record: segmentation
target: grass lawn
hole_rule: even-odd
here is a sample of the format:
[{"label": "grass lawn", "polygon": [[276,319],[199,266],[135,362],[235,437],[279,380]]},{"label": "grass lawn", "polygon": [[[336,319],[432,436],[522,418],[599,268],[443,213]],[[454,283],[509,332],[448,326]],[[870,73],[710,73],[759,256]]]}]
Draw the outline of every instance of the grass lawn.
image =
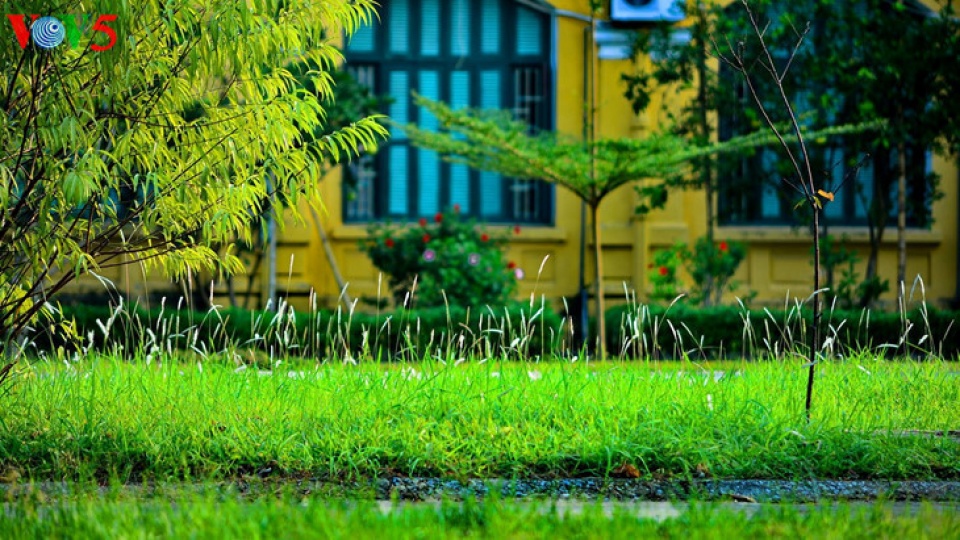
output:
[{"label": "grass lawn", "polygon": [[475,362],[392,365],[278,365],[270,374],[213,363],[135,365],[104,357],[90,357],[75,365],[36,364],[12,385],[0,418],[0,461],[7,477],[19,475],[22,480],[117,481],[222,479],[269,470],[271,475],[344,480],[400,475],[458,478],[606,476],[627,463],[646,477],[690,477],[796,479],[824,478],[923,479],[960,479],[960,444],[955,438],[906,435],[904,430],[953,430],[960,427],[960,377],[950,373],[956,366],[944,363],[883,362],[865,359],[820,365],[810,424],[802,414],[806,372],[799,362],[725,365],[726,375],[718,381],[695,364],[617,363],[604,364]]},{"label": "grass lawn", "polygon": [[678,507],[679,513],[661,521],[640,516],[624,507],[615,508],[611,516],[596,504],[589,504],[576,513],[563,510],[546,501],[527,503],[493,501],[404,506],[386,512],[368,501],[356,503],[280,496],[249,500],[200,496],[171,500],[135,500],[111,497],[87,498],[50,505],[27,501],[7,505],[7,512],[0,512],[0,536],[7,538],[36,538],[107,539],[168,537],[175,538],[457,538],[466,536],[492,538],[835,538],[839,539],[876,538],[960,538],[960,516],[954,511],[927,506],[896,514],[892,506],[881,504],[864,507],[832,506],[751,508],[753,515],[727,507],[700,504]]}]

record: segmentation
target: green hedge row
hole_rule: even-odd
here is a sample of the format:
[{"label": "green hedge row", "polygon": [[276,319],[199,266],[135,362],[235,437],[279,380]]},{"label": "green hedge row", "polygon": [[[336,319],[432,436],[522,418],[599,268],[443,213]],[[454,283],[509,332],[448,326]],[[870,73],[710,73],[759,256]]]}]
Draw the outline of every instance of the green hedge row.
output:
[{"label": "green hedge row", "polygon": [[[188,349],[209,353],[229,348],[264,351],[274,356],[299,356],[332,359],[354,358],[421,359],[428,355],[450,357],[543,357],[574,354],[575,343],[568,324],[548,306],[531,309],[528,304],[515,303],[492,311],[460,308],[386,311],[380,314],[324,310],[310,313],[249,311],[228,309],[205,313],[186,311],[127,309],[117,312],[105,306],[65,306],[59,319],[74,322],[78,338],[68,339],[52,324],[32,339],[38,349],[104,350],[120,347],[129,354]],[[691,307],[681,303],[668,308],[660,306],[615,306],[606,312],[609,354],[631,358],[762,358],[789,352],[806,352],[813,315],[807,310],[748,310],[726,306],[707,308]],[[822,339],[834,353],[844,355],[865,350],[921,357],[931,353],[952,360],[960,356],[959,328],[952,327],[960,312],[933,310],[914,310],[904,319],[897,313],[854,311],[827,311],[822,320]]]},{"label": "green hedge row", "polygon": [[[287,310],[282,313],[225,309],[205,313],[182,310],[126,308],[118,311],[105,306],[65,306],[47,330],[32,337],[32,341],[39,350],[53,350],[59,347],[80,351],[114,349],[143,352],[191,349],[205,354],[227,348],[260,350],[279,356],[298,356],[341,359],[351,357],[422,359],[427,354],[485,357],[521,355],[526,358],[558,354],[571,341],[562,318],[550,308],[515,303],[498,309],[468,309],[460,307],[386,311],[379,314],[330,310],[302,313]],[[76,336],[71,339],[66,332],[53,329],[62,321],[74,324]]]},{"label": "green hedge row", "polygon": [[[812,312],[808,310],[749,310],[728,306],[700,308],[679,303],[669,308],[661,306],[617,306],[606,311],[608,350],[614,354],[636,357],[654,357],[677,358],[687,355],[693,357],[758,358],[788,351],[807,351],[812,325]],[[868,350],[891,355],[908,353],[914,357],[932,354],[955,360],[960,354],[960,329],[954,326],[960,312],[929,309],[925,311],[916,308],[904,317],[897,313],[871,311],[825,311],[821,321],[821,341],[836,354],[847,354]]]}]

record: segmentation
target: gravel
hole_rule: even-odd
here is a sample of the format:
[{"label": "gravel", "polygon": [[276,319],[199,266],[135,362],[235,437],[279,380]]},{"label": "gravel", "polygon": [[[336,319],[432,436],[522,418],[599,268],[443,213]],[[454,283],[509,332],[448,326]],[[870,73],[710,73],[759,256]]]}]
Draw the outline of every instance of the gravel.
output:
[{"label": "gravel", "polygon": [[[774,480],[651,480],[584,478],[548,480],[534,479],[496,479],[459,481],[450,479],[397,477],[358,482],[336,483],[309,479],[261,478],[255,476],[221,483],[188,483],[130,484],[120,489],[133,495],[144,496],[169,495],[209,491],[232,492],[242,495],[276,493],[288,489],[304,494],[341,498],[411,501],[459,500],[468,497],[483,497],[493,492],[504,498],[524,499],[545,498],[564,500],[654,501],[730,501],[742,503],[806,503],[828,501],[909,501],[960,502],[960,481],[851,481],[829,480],[792,481]],[[40,492],[52,499],[64,498],[83,491],[83,487],[63,482],[43,482],[32,484],[0,484],[0,499],[10,500]],[[112,488],[101,487],[99,491],[106,493]]]}]

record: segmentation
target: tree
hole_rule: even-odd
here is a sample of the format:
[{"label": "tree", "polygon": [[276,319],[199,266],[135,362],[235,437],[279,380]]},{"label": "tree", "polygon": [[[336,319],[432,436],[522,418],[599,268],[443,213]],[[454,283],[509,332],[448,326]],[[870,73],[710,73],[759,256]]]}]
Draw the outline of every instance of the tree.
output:
[{"label": "tree", "polygon": [[[932,220],[932,202],[940,196],[936,174],[929,174],[924,165],[926,151],[956,148],[960,135],[960,113],[953,97],[958,89],[955,75],[960,69],[960,21],[947,3],[934,15],[915,2],[900,0],[839,0],[831,2],[800,0],[786,4],[769,0],[750,1],[753,12],[765,20],[764,36],[782,72],[782,84],[792,100],[801,123],[857,124],[886,122],[884,131],[864,131],[832,140],[820,149],[810,148],[811,167],[816,173],[841,178],[824,184],[825,191],[838,192],[846,184],[846,192],[864,201],[870,244],[861,305],[865,307],[883,285],[878,276],[877,260],[884,234],[895,209],[898,235],[898,287],[905,280],[906,226],[911,215],[916,226],[927,226]],[[725,36],[751,34],[738,3],[717,14],[726,21]],[[738,116],[744,130],[751,131],[761,121],[753,111],[723,110],[729,103],[720,102],[720,116]],[[776,81],[763,77],[754,80],[760,97],[777,96]],[[795,28],[810,27],[800,47],[794,48]],[[779,175],[790,174],[793,165],[780,162]],[[864,178],[864,165],[870,170],[870,178]],[[732,77],[725,84],[735,86]],[[807,210],[802,217],[811,219]]]},{"label": "tree", "polygon": [[882,157],[889,173],[881,176],[871,193],[870,216],[871,251],[868,261],[868,280],[876,275],[878,250],[889,215],[891,189],[895,182],[898,250],[897,279],[898,301],[903,302],[903,287],[906,281],[906,230],[908,213],[915,216],[920,227],[931,223],[931,202],[940,196],[937,176],[927,173],[921,157],[929,150],[942,151],[960,141],[960,119],[953,115],[956,85],[950,82],[951,74],[960,71],[960,22],[949,2],[943,4],[939,13],[927,13],[922,6],[903,0],[867,0],[860,2],[836,2],[824,16],[825,38],[816,44],[817,56],[828,61],[821,68],[821,75],[842,97],[839,117],[846,121],[886,120],[889,126],[883,133],[858,137],[855,141],[861,147]]},{"label": "tree", "polygon": [[417,96],[416,103],[424,107],[437,118],[442,129],[461,134],[462,139],[450,133],[424,131],[411,124],[403,127],[413,144],[437,151],[453,162],[463,163],[478,169],[497,172],[506,176],[540,179],[569,189],[585,202],[589,210],[594,242],[595,282],[599,331],[598,350],[601,358],[605,358],[605,339],[604,304],[602,284],[603,269],[601,251],[601,236],[597,213],[600,204],[606,196],[617,188],[636,179],[662,176],[672,172],[679,162],[660,159],[663,154],[680,154],[686,147],[681,139],[667,133],[655,135],[643,140],[645,152],[632,156],[609,145],[596,142],[590,145],[550,133],[531,135],[527,123],[513,119],[508,111],[455,111],[446,105]]},{"label": "tree", "polygon": [[[314,150],[315,159],[322,165],[320,174],[323,179],[338,162],[316,142],[366,118],[375,116],[393,100],[387,96],[375,95],[369,87],[357,81],[345,65],[329,72],[332,92],[328,95],[323,95],[324,88],[318,88],[313,79],[320,67],[305,61],[290,66],[290,71],[298,83],[296,89],[303,88],[320,99],[325,113],[325,122],[311,131],[302,133],[302,144],[310,145]],[[242,241],[234,242],[238,251],[252,252],[254,256],[247,281],[244,308],[248,307],[254,280],[264,258],[275,259],[275,251],[268,246],[276,244],[267,240],[276,237],[264,226],[267,218],[276,219],[262,212],[257,219],[253,241],[250,245]],[[309,210],[316,230],[320,237],[324,252],[338,287],[342,291],[347,305],[352,302],[349,294],[346,290],[346,282],[341,274],[326,232],[317,211],[311,206]],[[355,175],[343,174],[341,180],[348,190],[355,185]],[[338,163],[344,165],[355,156],[349,155]],[[232,290],[232,282],[228,281],[228,286]],[[207,290],[203,296],[211,296]],[[279,202],[287,204],[282,197]],[[273,298],[273,292],[267,296]]]},{"label": "tree", "polygon": [[[442,132],[425,131],[413,125],[402,126],[413,144],[436,151],[446,160],[512,177],[539,179],[568,189],[585,202],[589,210],[594,243],[595,283],[599,337],[598,348],[601,358],[605,358],[605,330],[602,279],[603,274],[601,236],[597,210],[605,197],[620,187],[643,179],[658,178],[678,174],[687,163],[702,156],[716,153],[741,151],[746,148],[773,143],[777,139],[769,133],[761,132],[706,146],[698,146],[668,130],[635,139],[598,139],[586,144],[581,140],[550,132],[531,134],[528,124],[514,119],[508,111],[498,111],[465,109],[455,110],[444,104],[416,96],[416,102],[436,117]],[[843,126],[804,135],[818,137],[829,136],[860,128]],[[642,203],[653,207],[663,206],[663,199],[652,198]]]},{"label": "tree", "polygon": [[[51,34],[43,34],[25,18],[12,16],[34,33],[26,43],[4,39],[0,47],[0,190],[0,335],[8,343],[20,336],[57,292],[81,275],[120,265],[139,264],[176,276],[211,267],[220,259],[225,272],[239,271],[241,264],[233,251],[219,256],[211,247],[239,239],[250,241],[252,221],[269,205],[268,176],[297,216],[297,202],[313,198],[322,167],[318,151],[336,160],[356,152],[360,146],[371,149],[386,131],[374,118],[367,118],[311,141],[302,135],[322,128],[325,121],[321,99],[332,94],[329,72],[342,60],[329,38],[344,31],[350,33],[375,16],[373,0],[339,0],[320,3],[297,0],[260,0],[255,10],[232,0],[176,0],[149,2],[59,0],[6,3],[7,13],[105,13],[93,31],[82,25],[77,47],[66,44],[46,49]],[[311,75],[320,96],[300,88],[287,65],[304,61],[318,67]]]},{"label": "tree", "polygon": [[[741,0],[743,11],[753,32],[753,36],[739,36],[735,43],[729,36],[724,45],[716,45],[717,56],[740,75],[756,108],[769,130],[777,139],[790,167],[790,174],[783,182],[803,197],[796,208],[807,207],[812,217],[813,247],[813,291],[810,298],[813,302],[813,320],[809,350],[805,408],[808,420],[810,415],[815,372],[820,346],[821,306],[821,231],[820,222],[823,205],[834,198],[823,178],[816,173],[808,143],[813,138],[804,132],[804,125],[799,116],[791,94],[784,82],[798,51],[802,49],[810,31],[810,24],[799,28],[791,25],[787,29],[794,34],[795,44],[786,58],[777,58],[768,40],[770,24],[752,10],[747,0]],[[762,95],[758,82],[761,78],[772,84],[773,96]]]},{"label": "tree", "polygon": [[[723,6],[690,0],[683,5],[691,23],[680,30],[670,25],[662,25],[636,32],[632,46],[636,69],[633,73],[621,74],[621,80],[626,84],[625,97],[631,102],[635,114],[640,114],[650,106],[654,92],[674,93],[678,90],[694,90],[694,97],[680,109],[679,114],[668,110],[678,135],[686,137],[699,146],[706,146],[713,140],[716,128],[710,118],[717,109],[728,106],[733,101],[731,88],[720,80],[716,71],[710,67],[713,35],[726,32],[731,20],[725,16]],[[719,160],[720,155],[704,155],[696,160],[691,174],[662,179],[661,183],[637,188],[651,197],[665,200],[670,189],[703,189],[705,197],[706,237],[704,249],[712,251],[717,259],[720,255],[714,244],[716,219],[715,210]],[[701,278],[703,305],[718,302],[724,288],[708,270]],[[645,70],[637,60],[641,57],[649,61],[650,68]],[[674,36],[684,36],[679,32],[689,32],[689,41],[677,40]],[[650,211],[648,207],[640,206],[638,212]],[[727,159],[736,155],[726,154]]]}]

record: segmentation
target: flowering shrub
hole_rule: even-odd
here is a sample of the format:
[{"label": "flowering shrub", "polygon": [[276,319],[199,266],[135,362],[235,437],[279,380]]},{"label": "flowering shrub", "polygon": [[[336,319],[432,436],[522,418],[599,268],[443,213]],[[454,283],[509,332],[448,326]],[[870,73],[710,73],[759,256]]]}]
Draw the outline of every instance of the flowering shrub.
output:
[{"label": "flowering shrub", "polygon": [[716,305],[720,303],[723,292],[733,285],[730,280],[746,256],[746,246],[740,242],[731,242],[723,241],[712,243],[705,237],[700,237],[691,249],[684,245],[680,245],[680,256],[685,268],[690,275],[694,282],[693,298],[705,305]]},{"label": "flowering shrub", "polygon": [[648,265],[650,281],[653,286],[653,290],[650,295],[651,300],[673,301],[681,292],[678,276],[678,269],[680,262],[678,247],[673,247],[655,252],[652,263]]},{"label": "flowering shrub", "polygon": [[[523,272],[513,262],[504,260],[503,251],[507,237],[495,237],[477,228],[472,220],[464,220],[456,206],[451,211],[436,214],[432,220],[421,218],[416,226],[398,227],[387,224],[372,224],[369,228],[369,238],[361,242],[361,250],[370,257],[375,267],[387,275],[391,293],[397,305],[401,305],[417,280],[415,299],[418,307],[444,306],[444,292],[449,304],[463,306],[502,305],[514,294],[517,280],[523,278]],[[517,226],[513,232],[520,232]]]},{"label": "flowering shrub", "polygon": [[650,295],[651,300],[671,301],[684,292],[679,279],[678,270],[681,264],[693,281],[693,288],[689,293],[692,300],[705,305],[718,305],[723,291],[735,288],[735,284],[731,282],[731,278],[746,256],[746,247],[743,243],[722,241],[715,243],[708,242],[703,236],[697,240],[692,249],[680,242],[670,248],[658,251],[654,255],[653,262],[648,267],[653,290]]}]

